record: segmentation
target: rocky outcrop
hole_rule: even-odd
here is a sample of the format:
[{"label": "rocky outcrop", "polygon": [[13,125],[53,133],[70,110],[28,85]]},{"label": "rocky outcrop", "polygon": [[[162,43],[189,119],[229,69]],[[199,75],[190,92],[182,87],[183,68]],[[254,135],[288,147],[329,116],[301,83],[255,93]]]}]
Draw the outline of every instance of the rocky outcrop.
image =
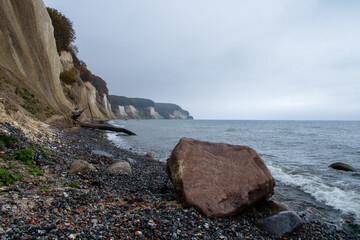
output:
[{"label": "rocky outcrop", "polygon": [[184,207],[194,206],[199,211],[209,217],[223,217],[233,215],[249,208],[272,195],[275,182],[270,172],[258,154],[251,148],[244,146],[239,146],[222,143],[213,143],[200,141],[186,138],[182,138],[173,150],[171,156],[167,162],[167,172],[175,188],[176,194],[176,198],[181,202]]},{"label": "rocky outcrop", "polygon": [[1,51],[0,64],[0,74],[4,75],[13,85],[27,89],[31,92],[34,92],[45,104],[49,104],[54,110],[62,113],[66,113],[72,110],[74,106],[65,98],[59,77],[61,66],[60,59],[56,47],[53,32],[53,27],[48,13],[42,0],[23,1],[7,0],[2,0],[0,3],[0,47]]},{"label": "rocky outcrop", "polygon": [[188,112],[184,110],[179,106],[175,104],[161,103],[156,103],[149,99],[139,98],[129,98],[122,96],[109,95],[109,101],[111,102],[112,110],[118,118],[125,119],[193,119]]}]

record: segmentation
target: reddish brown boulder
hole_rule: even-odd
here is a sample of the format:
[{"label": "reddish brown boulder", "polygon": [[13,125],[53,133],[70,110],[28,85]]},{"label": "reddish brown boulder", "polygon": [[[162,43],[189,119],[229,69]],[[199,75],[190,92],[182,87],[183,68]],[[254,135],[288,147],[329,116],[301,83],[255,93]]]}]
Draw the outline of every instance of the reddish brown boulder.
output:
[{"label": "reddish brown boulder", "polygon": [[182,138],[173,150],[171,156],[167,162],[167,172],[175,188],[176,198],[181,202],[184,207],[188,207],[192,206],[205,215],[211,217],[224,217],[236,214],[253,206],[260,201],[269,197],[273,194],[274,180],[270,172],[258,154],[251,148],[244,146],[231,145],[223,143],[215,143],[205,142],[187,138]]}]

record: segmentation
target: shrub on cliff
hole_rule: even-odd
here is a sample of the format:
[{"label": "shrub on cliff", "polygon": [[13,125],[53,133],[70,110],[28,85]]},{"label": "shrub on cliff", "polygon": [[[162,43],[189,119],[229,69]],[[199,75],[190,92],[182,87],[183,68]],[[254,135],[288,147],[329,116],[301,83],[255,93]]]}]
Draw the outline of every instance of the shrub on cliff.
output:
[{"label": "shrub on cliff", "polygon": [[73,71],[69,70],[66,70],[60,73],[60,80],[66,84],[70,85],[74,84],[76,80],[75,79],[75,73]]},{"label": "shrub on cliff", "polygon": [[97,76],[93,74],[92,77],[92,82],[93,86],[97,89],[98,93],[101,95],[105,94],[108,95],[109,89],[108,91],[107,84],[102,78]]},{"label": "shrub on cliff", "polygon": [[85,66],[79,65],[81,66],[75,66],[80,72],[80,76],[83,81],[86,82],[91,82],[92,80],[92,74],[90,70],[88,70]]}]

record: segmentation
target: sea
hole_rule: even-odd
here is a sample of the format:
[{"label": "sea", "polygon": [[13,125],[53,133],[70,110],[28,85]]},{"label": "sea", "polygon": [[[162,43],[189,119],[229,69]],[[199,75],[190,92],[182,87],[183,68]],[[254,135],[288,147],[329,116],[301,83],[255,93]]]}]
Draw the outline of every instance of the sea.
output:
[{"label": "sea", "polygon": [[[206,141],[227,143],[252,147],[262,158],[276,180],[274,199],[305,215],[317,215],[327,222],[335,224],[350,223],[360,224],[360,121],[268,121],[224,120],[111,120],[110,124],[128,129],[136,133],[136,136],[130,136],[108,132],[108,138],[121,148],[130,149],[141,154],[151,153],[155,159],[165,162],[181,137],[186,137]],[[337,170],[328,167],[331,163],[340,162],[351,165],[358,172],[349,172]]]}]

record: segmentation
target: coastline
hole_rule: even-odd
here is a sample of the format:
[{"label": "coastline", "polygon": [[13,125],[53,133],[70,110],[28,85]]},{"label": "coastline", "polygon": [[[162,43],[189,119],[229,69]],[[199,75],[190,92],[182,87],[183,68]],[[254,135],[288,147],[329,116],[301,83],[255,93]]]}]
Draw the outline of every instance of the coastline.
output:
[{"label": "coastline", "polygon": [[[44,176],[25,177],[11,185],[1,187],[1,213],[2,228],[0,232],[2,238],[45,239],[72,239],[81,238],[96,239],[100,238],[145,239],[251,239],[276,239],[278,238],[260,230],[255,225],[255,221],[268,215],[253,209],[234,217],[219,219],[211,219],[203,216],[193,209],[183,209],[178,206],[174,198],[174,191],[171,182],[167,180],[164,163],[115,146],[106,138],[106,134],[102,131],[86,129],[74,129],[76,130],[58,132],[58,139],[51,144],[53,155],[38,159],[39,168],[44,172]],[[287,236],[288,239],[347,239],[351,238],[348,232],[316,219],[303,219],[303,225],[293,233]],[[132,171],[132,175],[119,175],[106,170],[107,166],[117,158],[130,163]],[[68,168],[72,162],[79,159],[84,160],[93,165],[97,170],[82,174],[69,174]],[[90,153],[94,150],[104,151],[114,157],[108,157]],[[74,188],[67,186],[73,182],[79,182],[78,186]],[[45,187],[49,191],[43,192],[39,191]],[[24,146],[26,141],[22,136]]]}]

